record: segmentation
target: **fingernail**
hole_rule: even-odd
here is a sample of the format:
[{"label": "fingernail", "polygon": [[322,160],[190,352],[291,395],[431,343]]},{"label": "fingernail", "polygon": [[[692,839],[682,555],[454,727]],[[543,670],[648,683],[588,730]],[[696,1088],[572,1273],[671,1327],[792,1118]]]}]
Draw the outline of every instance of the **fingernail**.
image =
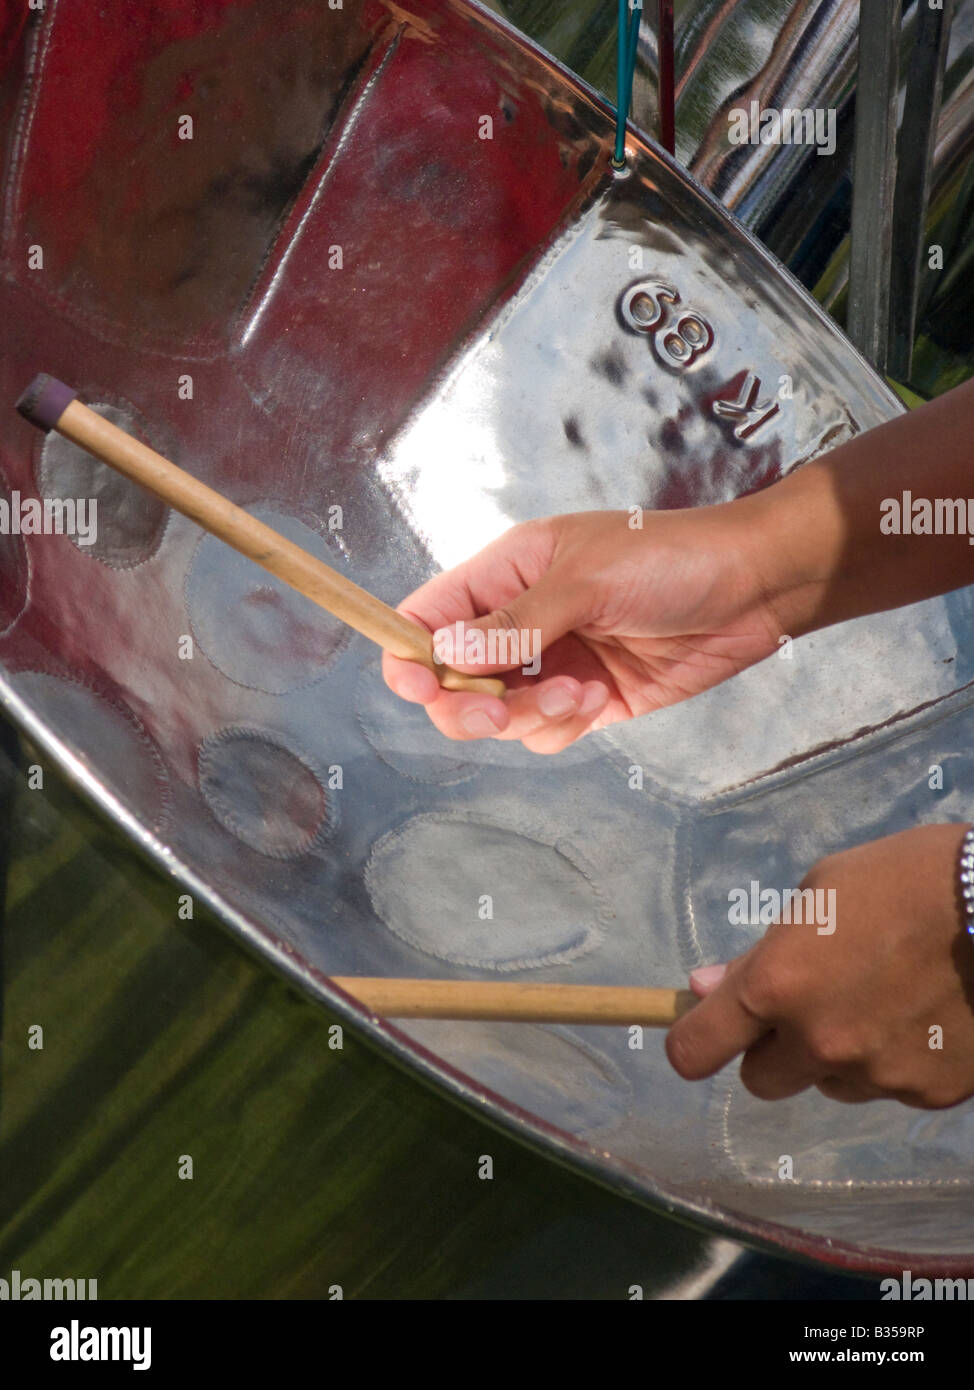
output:
[{"label": "fingernail", "polygon": [[580,716],[591,716],[600,711],[607,701],[608,692],[602,685],[587,690],[583,697],[578,712]]},{"label": "fingernail", "polygon": [[716,964],[700,967],[690,973],[690,983],[705,989],[711,989],[717,986],[724,977],[727,969],[727,964]]},{"label": "fingernail", "polygon": [[547,717],[562,717],[576,710],[578,703],[577,697],[564,687],[555,687],[541,692],[538,697],[539,710]]},{"label": "fingernail", "polygon": [[461,725],[465,732],[474,737],[480,738],[491,737],[500,732],[500,728],[488,714],[481,709],[472,709],[461,716]]}]

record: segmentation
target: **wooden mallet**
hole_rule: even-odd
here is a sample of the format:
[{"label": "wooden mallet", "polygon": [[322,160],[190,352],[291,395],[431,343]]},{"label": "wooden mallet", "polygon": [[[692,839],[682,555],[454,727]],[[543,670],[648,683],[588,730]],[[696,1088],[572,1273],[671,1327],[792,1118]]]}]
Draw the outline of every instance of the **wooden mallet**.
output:
[{"label": "wooden mallet", "polygon": [[468,676],[434,659],[431,634],[224,497],[83,404],[73,389],[45,374],[37,376],[16,404],[21,415],[44,431],[54,430],[146,489],[306,597],[395,656],[422,664],[432,671],[445,689],[489,694],[504,698],[506,684],[497,678]]},{"label": "wooden mallet", "polygon": [[692,991],[663,988],[512,982],[437,980],[401,978],[333,977],[332,982],[346,993],[361,1001],[374,1015],[392,1018],[429,1018],[575,1024],[668,1027],[698,1002]]}]

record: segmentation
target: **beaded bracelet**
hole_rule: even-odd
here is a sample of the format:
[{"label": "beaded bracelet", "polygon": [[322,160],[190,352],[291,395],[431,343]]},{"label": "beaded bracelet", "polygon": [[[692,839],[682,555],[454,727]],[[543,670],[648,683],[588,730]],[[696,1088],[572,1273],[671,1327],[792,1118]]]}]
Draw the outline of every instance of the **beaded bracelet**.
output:
[{"label": "beaded bracelet", "polygon": [[974,828],[970,828],[965,836],[962,844],[960,858],[960,878],[964,924],[967,932],[974,940]]}]

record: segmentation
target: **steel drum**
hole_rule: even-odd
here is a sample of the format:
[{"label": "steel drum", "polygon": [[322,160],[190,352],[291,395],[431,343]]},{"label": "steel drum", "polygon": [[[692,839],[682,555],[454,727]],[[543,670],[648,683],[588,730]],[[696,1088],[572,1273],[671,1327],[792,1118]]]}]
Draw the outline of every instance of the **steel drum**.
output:
[{"label": "steel drum", "polygon": [[627,173],[610,170],[612,113],[598,96],[496,17],[460,0],[345,0],[344,6],[173,1],[154,9],[58,5],[6,17],[1,94],[6,124],[2,294],[9,341],[0,369],[9,412],[0,450],[5,495],[99,499],[98,538],[87,546],[66,535],[0,536],[0,688],[6,710],[172,879],[173,919],[206,902],[247,946],[397,1058],[497,1123],[623,1192],[724,1234],[858,1269],[974,1270],[973,1107],[920,1113],[889,1102],[847,1108],[812,1092],[769,1106],[745,1092],[734,1069],[689,1086],[668,1068],[660,1036],[622,1029],[374,1020],[328,981],[351,973],[679,985],[695,965],[740,954],[762,931],[728,923],[728,890],[750,882],[791,887],[822,854],[920,822],[970,817],[967,753],[974,733],[971,590],[820,633],[688,704],[611,729],[549,759],[500,743],[451,744],[380,682],[376,649],[55,435],[42,438],[13,416],[12,401],[39,369],[69,379],[87,401],[390,603],[524,518],[589,508],[664,508],[716,502],[762,486],[903,407],[785,268],[674,162],[635,134]]}]

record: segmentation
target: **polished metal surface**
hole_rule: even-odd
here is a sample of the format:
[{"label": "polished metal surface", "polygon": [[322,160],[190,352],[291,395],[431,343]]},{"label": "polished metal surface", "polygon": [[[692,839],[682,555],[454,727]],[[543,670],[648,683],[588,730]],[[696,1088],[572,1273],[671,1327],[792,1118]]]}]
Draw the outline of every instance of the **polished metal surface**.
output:
[{"label": "polished metal surface", "polygon": [[[181,464],[390,602],[525,517],[596,507],[675,507],[716,501],[762,485],[902,407],[798,283],[674,163],[634,135],[628,174],[611,173],[612,110],[501,22],[459,0],[346,4],[342,12],[265,0],[207,10],[175,3],[153,17],[53,5],[28,25],[8,64],[2,295],[11,337],[0,371],[10,403],[38,369],[52,372]],[[813,636],[715,691],[542,760],[510,744],[449,744],[381,684],[374,649],[57,438],[42,440],[10,414],[0,464],[7,492],[99,496],[101,528],[88,548],[63,535],[1,538],[0,686],[7,709],[176,881],[211,905],[241,940],[396,1056],[495,1120],[622,1190],[724,1233],[858,1268],[974,1268],[969,1106],[925,1115],[887,1103],[854,1109],[809,1094],[769,1107],[745,1093],[733,1070],[693,1087],[670,1071],[657,1034],[633,1048],[628,1030],[375,1021],[330,986],[329,975],[363,973],[676,984],[697,964],[742,952],[761,930],[727,924],[727,888],[753,878],[788,886],[822,853],[926,819],[961,818],[960,767],[974,731],[968,592]],[[126,103],[126,121],[104,120],[109,93]],[[943,792],[928,790],[930,764],[945,767]],[[777,1178],[781,1153],[793,1155],[795,1179]],[[193,115],[193,139],[179,140],[177,120]]]}]

